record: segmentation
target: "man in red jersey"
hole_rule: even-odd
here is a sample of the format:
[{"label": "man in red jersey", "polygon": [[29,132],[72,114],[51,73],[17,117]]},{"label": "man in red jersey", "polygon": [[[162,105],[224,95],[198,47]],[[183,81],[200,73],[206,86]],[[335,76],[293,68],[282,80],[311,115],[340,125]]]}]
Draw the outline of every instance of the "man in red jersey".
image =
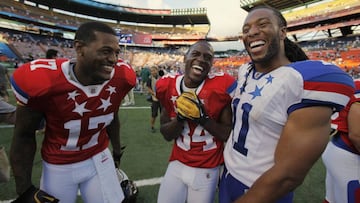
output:
[{"label": "man in red jersey", "polygon": [[[54,202],[55,197],[64,203],[75,203],[79,189],[82,197],[86,203],[96,203],[109,202],[118,203],[122,201],[124,197],[117,176],[114,161],[119,163],[121,150],[120,143],[120,123],[118,115],[119,107],[123,98],[136,83],[136,74],[129,65],[118,59],[120,49],[115,31],[106,24],[98,22],[89,22],[81,25],[75,35],[74,46],[77,56],[75,60],[61,59],[38,59],[25,64],[14,72],[11,82],[17,101],[17,117],[10,152],[10,160],[16,184],[16,191],[20,195],[16,202],[26,202],[39,201]],[[43,162],[43,167],[39,189],[34,186],[31,179],[33,162],[36,151],[35,131],[40,121],[44,116],[46,120],[46,129],[41,151]],[[110,140],[113,150],[112,155],[108,147]]]},{"label": "man in red jersey", "polygon": [[[235,80],[232,76],[222,73],[209,73],[213,64],[214,52],[212,47],[207,41],[199,41],[190,47],[184,58],[185,66],[185,75],[172,75],[164,76],[156,82],[156,95],[162,106],[162,110],[160,120],[161,125],[160,130],[166,140],[169,141],[174,140],[174,143],[168,167],[166,173],[160,186],[158,197],[158,203],[204,203],[213,202],[216,188],[218,182],[220,167],[223,163],[223,143],[228,138],[232,124],[231,117],[231,98],[229,94],[236,86]],[[198,104],[198,108],[191,109],[181,108],[184,106],[191,106],[192,101],[183,105],[182,101],[188,101],[183,95],[192,91],[196,94],[193,101]],[[193,112],[201,111],[201,116],[195,118],[187,114],[187,109],[189,114]]]},{"label": "man in red jersey", "polygon": [[346,106],[342,111],[333,114],[331,124],[333,131],[333,135],[331,140],[328,144],[322,156],[322,159],[326,168],[326,194],[324,203],[353,203],[360,202],[360,185],[359,178],[360,180],[359,169],[360,165],[359,161],[360,157],[360,127],[359,123],[360,113],[360,79],[354,80],[355,86],[355,93]]}]

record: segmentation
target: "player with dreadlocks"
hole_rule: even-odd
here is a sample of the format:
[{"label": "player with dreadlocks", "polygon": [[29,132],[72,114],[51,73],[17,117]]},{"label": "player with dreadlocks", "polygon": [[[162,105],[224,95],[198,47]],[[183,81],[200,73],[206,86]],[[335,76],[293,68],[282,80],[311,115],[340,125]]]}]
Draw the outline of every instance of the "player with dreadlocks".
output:
[{"label": "player with dreadlocks", "polygon": [[301,184],[309,170],[318,159],[329,141],[330,127],[330,118],[333,112],[341,110],[349,100],[354,91],[354,84],[352,78],[335,65],[324,63],[320,61],[310,61],[302,50],[286,37],[286,21],[279,11],[269,7],[255,7],[248,13],[243,26],[243,41],[246,49],[251,59],[251,63],[243,65],[239,70],[238,79],[238,85],[232,101],[233,119],[233,128],[224,150],[225,167],[220,184],[219,203],[266,203],[270,202],[283,203],[291,203],[293,198],[293,191]]}]

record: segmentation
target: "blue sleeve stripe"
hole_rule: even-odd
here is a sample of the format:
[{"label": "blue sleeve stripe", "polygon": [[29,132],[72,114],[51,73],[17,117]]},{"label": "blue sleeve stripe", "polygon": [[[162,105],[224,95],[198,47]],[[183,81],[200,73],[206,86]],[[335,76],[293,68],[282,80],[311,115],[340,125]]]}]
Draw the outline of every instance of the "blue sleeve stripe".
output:
[{"label": "blue sleeve stripe", "polygon": [[237,86],[237,82],[236,79],[230,87],[228,87],[227,92],[227,93],[232,94],[235,90]]},{"label": "blue sleeve stripe", "polygon": [[12,89],[17,99],[21,102],[25,104],[27,104],[29,98],[28,93],[27,95],[24,91],[23,92],[20,88],[16,83],[13,77],[10,78],[10,84],[11,82]]},{"label": "blue sleeve stripe", "polygon": [[330,101],[323,101],[313,100],[303,99],[301,103],[298,103],[293,105],[288,108],[287,113],[289,114],[294,111],[298,109],[304,108],[306,107],[323,106],[327,106],[333,109],[334,108],[338,110],[344,108],[344,106],[340,104],[334,103]]}]

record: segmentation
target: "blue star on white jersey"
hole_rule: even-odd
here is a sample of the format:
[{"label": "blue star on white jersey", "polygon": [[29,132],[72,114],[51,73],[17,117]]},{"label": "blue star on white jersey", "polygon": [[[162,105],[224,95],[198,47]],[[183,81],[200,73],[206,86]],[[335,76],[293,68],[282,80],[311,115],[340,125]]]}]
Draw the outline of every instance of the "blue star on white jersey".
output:
[{"label": "blue star on white jersey", "polygon": [[255,90],[251,92],[248,93],[254,96],[251,98],[254,99],[258,96],[261,96],[261,92],[263,89],[263,87],[259,88],[256,84]]},{"label": "blue star on white jersey", "polygon": [[101,99],[102,104],[96,109],[105,109],[103,111],[105,112],[106,111],[108,107],[112,105],[110,101],[110,97],[107,98],[109,99],[103,100],[105,99]]},{"label": "blue star on white jersey", "polygon": [[272,83],[272,80],[275,78],[271,75],[270,75],[264,79],[268,80],[267,81],[266,85],[267,84]]},{"label": "blue star on white jersey", "polygon": [[75,110],[74,108],[73,112],[77,113],[82,116],[84,116],[82,115],[86,112],[90,112],[91,110],[85,108],[85,106],[87,102],[83,102],[82,104],[77,104],[79,103],[75,102]]}]

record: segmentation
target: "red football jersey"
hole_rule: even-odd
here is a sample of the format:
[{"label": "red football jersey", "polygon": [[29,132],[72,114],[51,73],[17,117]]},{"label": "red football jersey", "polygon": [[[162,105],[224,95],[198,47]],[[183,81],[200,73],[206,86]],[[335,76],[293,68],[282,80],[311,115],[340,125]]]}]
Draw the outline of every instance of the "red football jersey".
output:
[{"label": "red football jersey", "polygon": [[355,93],[343,110],[337,113],[335,113],[332,117],[332,128],[336,129],[339,131],[346,133],[348,133],[348,129],[347,116],[351,106],[354,102],[360,102],[360,80],[354,80],[355,88]]},{"label": "red football jersey", "polygon": [[332,128],[338,130],[340,133],[339,139],[335,139],[338,137],[334,136],[332,140],[337,146],[343,149],[350,151],[354,153],[360,154],[360,153],[355,147],[350,140],[348,134],[348,125],[347,118],[351,105],[355,102],[360,102],[360,79],[356,79],[358,80],[354,80],[355,88],[355,93],[350,99],[350,100],[343,110],[332,115],[332,122],[331,124]]},{"label": "red football jersey", "polygon": [[[184,123],[184,127],[182,133],[182,135],[175,140],[170,158],[170,161],[177,160],[189,166],[204,168],[213,168],[223,163],[223,153],[224,143],[214,137],[201,126],[193,122],[189,121]],[[234,88],[236,85],[235,79],[230,75],[222,73],[217,73],[208,76],[201,85],[197,88],[196,93],[201,101],[204,103],[205,110],[211,119],[218,120],[221,112],[225,106],[232,102],[229,94]],[[156,95],[162,105],[167,111],[169,113],[169,117],[173,118],[176,117],[175,103],[176,99],[182,92],[181,84],[182,86],[183,75],[172,76],[172,75],[161,77],[156,84]]]},{"label": "red football jersey", "polygon": [[73,63],[66,59],[39,59],[25,64],[14,72],[11,83],[18,102],[42,112],[44,112],[46,120],[46,128],[45,135],[41,150],[43,159],[48,162],[54,164],[67,164],[81,161],[87,159],[108,147],[109,141],[105,127],[109,125],[114,117],[114,113],[118,111],[121,101],[128,91],[134,87],[136,82],[136,75],[132,68],[127,64],[120,60],[115,66],[111,74],[111,79],[104,82],[104,84],[84,86],[75,81],[72,70]]}]

